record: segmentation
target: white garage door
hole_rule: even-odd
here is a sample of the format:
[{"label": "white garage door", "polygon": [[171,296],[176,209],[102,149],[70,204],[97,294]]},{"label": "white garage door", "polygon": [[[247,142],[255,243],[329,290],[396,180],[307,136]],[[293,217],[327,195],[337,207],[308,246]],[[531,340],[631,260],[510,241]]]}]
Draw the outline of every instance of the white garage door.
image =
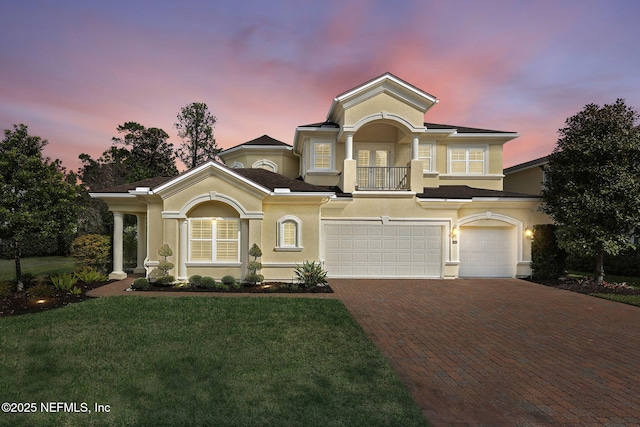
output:
[{"label": "white garage door", "polygon": [[325,247],[325,264],[330,277],[382,277],[386,278],[405,277],[441,277],[442,261],[442,230],[440,226],[428,226],[423,224],[337,223],[326,221],[324,225]]},{"label": "white garage door", "polygon": [[460,262],[459,277],[514,277],[516,262],[515,237],[515,227],[461,227],[459,238]]}]

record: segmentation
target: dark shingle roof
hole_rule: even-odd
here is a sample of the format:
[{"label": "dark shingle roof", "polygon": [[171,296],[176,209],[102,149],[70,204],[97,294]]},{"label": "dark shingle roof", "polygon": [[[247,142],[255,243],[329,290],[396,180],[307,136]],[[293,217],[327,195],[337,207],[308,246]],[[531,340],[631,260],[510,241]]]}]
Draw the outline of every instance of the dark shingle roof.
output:
[{"label": "dark shingle roof", "polygon": [[277,188],[288,188],[293,192],[328,192],[327,188],[324,188],[309,184],[301,180],[291,178],[264,169],[254,168],[240,168],[238,169],[231,169],[236,173],[272,191]]},{"label": "dark shingle roof", "polygon": [[284,146],[291,147],[291,145],[275,139],[265,134],[259,137],[241,144],[237,146]]},{"label": "dark shingle roof", "polygon": [[430,199],[470,199],[476,197],[489,197],[493,198],[497,197],[504,198],[539,198],[539,196],[521,193],[507,192],[503,191],[473,188],[465,185],[450,185],[448,186],[442,186],[435,188],[424,188],[422,193],[415,195],[419,198]]},{"label": "dark shingle roof", "polygon": [[505,174],[515,172],[519,170],[526,169],[532,167],[538,166],[542,166],[548,162],[548,155],[540,158],[532,160],[527,162],[512,166],[508,168],[504,169],[503,173]]},{"label": "dark shingle roof", "polygon": [[429,129],[456,129],[458,133],[516,133],[514,132],[484,129],[460,126],[443,124],[429,123],[424,122],[424,125]]},{"label": "dark shingle roof", "polygon": [[103,189],[99,190],[91,191],[91,193],[127,193],[137,188],[142,187],[153,188],[163,184],[177,177],[156,177],[143,180]]}]

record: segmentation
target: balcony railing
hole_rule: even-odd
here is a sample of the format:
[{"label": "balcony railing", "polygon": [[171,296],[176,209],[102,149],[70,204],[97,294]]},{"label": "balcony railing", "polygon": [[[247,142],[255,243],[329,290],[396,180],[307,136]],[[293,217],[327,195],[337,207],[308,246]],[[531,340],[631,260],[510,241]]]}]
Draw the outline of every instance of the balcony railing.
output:
[{"label": "balcony railing", "polygon": [[409,184],[408,175],[409,167],[357,167],[357,190],[385,190],[389,191],[398,190],[409,190]]}]

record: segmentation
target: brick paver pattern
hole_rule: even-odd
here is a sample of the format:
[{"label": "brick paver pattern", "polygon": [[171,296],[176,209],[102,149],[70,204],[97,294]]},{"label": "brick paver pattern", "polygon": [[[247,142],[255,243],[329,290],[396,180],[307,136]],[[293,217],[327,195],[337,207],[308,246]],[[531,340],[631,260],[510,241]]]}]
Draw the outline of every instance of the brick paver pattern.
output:
[{"label": "brick paver pattern", "polygon": [[420,280],[341,280],[329,281],[335,292],[398,373],[433,426],[541,426],[640,425],[640,308],[547,287],[516,279]]}]

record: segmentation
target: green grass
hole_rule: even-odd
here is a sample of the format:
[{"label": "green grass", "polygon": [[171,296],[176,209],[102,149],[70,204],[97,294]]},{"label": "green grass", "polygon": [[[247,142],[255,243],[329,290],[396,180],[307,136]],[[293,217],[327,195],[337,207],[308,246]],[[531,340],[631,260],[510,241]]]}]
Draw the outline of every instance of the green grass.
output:
[{"label": "green grass", "polygon": [[201,425],[208,426],[423,426],[427,423],[406,389],[342,304],[336,300],[278,298],[208,298],[204,297],[158,298],[128,296],[97,299],[34,315],[0,318],[0,402],[85,402],[91,410],[96,403],[110,406],[110,413],[58,413],[0,414],[0,425],[77,426],[94,425],[149,426]]},{"label": "green grass", "polygon": [[[606,282],[613,283],[625,283],[631,286],[640,287],[640,277],[632,276],[625,276],[605,274],[604,279]],[[593,277],[595,273],[591,272],[578,272],[572,271],[570,276],[574,276]]]},{"label": "green grass", "polygon": [[606,294],[591,294],[597,297],[614,301],[628,304],[638,306],[640,306],[640,295],[628,295]]},{"label": "green grass", "polygon": [[[21,259],[21,267],[23,273],[30,273],[39,276],[47,276],[74,271],[74,259],[70,257],[65,257],[53,256],[51,257],[41,257],[25,258]],[[8,260],[2,259],[0,262],[0,282],[14,280],[15,278],[15,264],[14,260]]]}]

